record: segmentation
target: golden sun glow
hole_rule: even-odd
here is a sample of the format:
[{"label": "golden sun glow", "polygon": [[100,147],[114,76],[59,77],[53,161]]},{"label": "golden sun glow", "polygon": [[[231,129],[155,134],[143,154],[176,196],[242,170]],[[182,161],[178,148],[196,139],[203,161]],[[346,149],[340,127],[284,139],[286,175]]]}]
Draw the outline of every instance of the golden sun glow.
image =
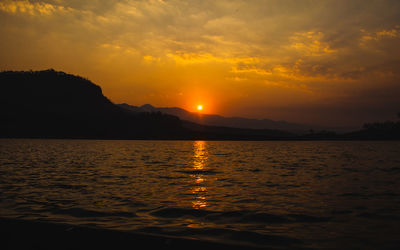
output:
[{"label": "golden sun glow", "polygon": [[[262,119],[282,120],[316,126],[358,128],[366,122],[396,119],[400,104],[399,92],[400,24],[400,1],[364,1],[350,0],[343,4],[334,4],[339,1],[318,1],[317,5],[308,1],[247,1],[239,0],[217,1],[154,1],[100,0],[94,1],[60,0],[0,0],[0,32],[3,38],[0,43],[0,71],[41,70],[51,68],[86,78],[101,87],[104,95],[115,103],[126,103],[136,106],[150,104],[159,107],[178,107],[194,113],[206,123],[206,114],[216,114],[227,117],[242,117]],[[37,51],[47,54],[45,58],[37,58]],[[35,41],[20,47],[24,40]]]}]

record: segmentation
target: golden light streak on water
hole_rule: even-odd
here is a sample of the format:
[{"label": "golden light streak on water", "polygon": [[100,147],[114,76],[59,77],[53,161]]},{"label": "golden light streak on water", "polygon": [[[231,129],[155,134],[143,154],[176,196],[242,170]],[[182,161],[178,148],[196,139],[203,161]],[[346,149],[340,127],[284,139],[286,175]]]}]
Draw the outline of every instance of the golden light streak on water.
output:
[{"label": "golden light streak on water", "polygon": [[[199,173],[200,174],[193,175],[193,180],[196,185],[192,190],[192,194],[194,194],[195,198],[192,202],[192,207],[198,209],[207,207],[207,199],[206,195],[207,193],[207,189],[204,185],[206,179],[203,174]],[[193,161],[193,170],[200,171],[205,169],[208,158],[208,154],[205,141],[194,141],[193,146],[194,150]]]}]

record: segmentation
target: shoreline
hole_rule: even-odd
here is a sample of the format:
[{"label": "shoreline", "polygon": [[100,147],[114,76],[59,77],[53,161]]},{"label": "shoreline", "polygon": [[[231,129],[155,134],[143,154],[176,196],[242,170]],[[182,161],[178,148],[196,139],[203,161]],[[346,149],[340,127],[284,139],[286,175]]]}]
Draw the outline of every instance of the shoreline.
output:
[{"label": "shoreline", "polygon": [[0,244],[1,249],[7,250],[28,249],[39,249],[43,250],[58,249],[64,250],[69,249],[128,249],[188,249],[192,250],[201,249],[225,249],[229,250],[242,249],[271,249],[287,249],[281,247],[276,248],[270,247],[259,247],[244,245],[237,245],[200,240],[147,234],[134,232],[129,232],[72,225],[68,224],[18,219],[4,218],[0,217],[0,230],[3,240]]},{"label": "shoreline", "polygon": [[187,138],[183,139],[171,138],[116,138],[80,137],[8,137],[0,136],[0,139],[18,139],[41,140],[85,140],[94,141],[98,140],[105,141],[255,141],[253,142],[262,141],[278,141],[289,142],[293,141],[297,142],[328,141],[348,142],[355,141],[363,142],[366,141],[375,141],[392,142],[396,142],[400,141],[400,139],[370,138],[285,138],[261,139],[227,139],[219,138],[221,139],[205,138]]}]

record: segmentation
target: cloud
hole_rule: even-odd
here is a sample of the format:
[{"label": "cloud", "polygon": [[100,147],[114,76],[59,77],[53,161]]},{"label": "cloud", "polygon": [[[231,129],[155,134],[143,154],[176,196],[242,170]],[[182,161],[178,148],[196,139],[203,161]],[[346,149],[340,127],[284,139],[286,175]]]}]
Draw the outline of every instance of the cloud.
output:
[{"label": "cloud", "polygon": [[15,1],[7,0],[3,2],[0,2],[0,11],[1,11],[12,14],[25,14],[33,16],[51,15],[54,14],[58,12],[65,12],[70,10],[70,8],[67,8],[63,6],[59,6],[43,2],[31,2],[26,0],[24,1]]},{"label": "cloud", "polygon": [[[183,92],[182,88],[199,89],[203,84],[214,97],[220,92],[227,96],[219,100],[234,100],[246,106],[246,99],[235,99],[239,93],[247,93],[249,99],[261,107],[285,105],[283,99],[289,99],[287,106],[299,105],[304,102],[312,101],[311,106],[317,106],[328,99],[339,106],[346,101],[342,98],[353,99],[352,106],[362,102],[366,95],[356,94],[365,91],[369,93],[395,92],[400,78],[400,49],[398,45],[400,41],[400,1],[327,0],[323,1],[303,0],[259,0],[249,1],[237,0],[205,1],[155,0],[61,0],[15,1],[5,0],[0,2],[0,32],[2,36],[0,43],[0,68],[5,69],[22,69],[50,67],[81,74],[97,81],[114,98],[122,101],[126,98],[141,100],[139,94],[125,95],[127,88],[136,89],[138,93],[156,93],[162,91],[174,93]],[[381,94],[372,100],[370,106],[386,98],[388,104],[393,96],[383,98]],[[159,105],[170,105],[160,101]]]},{"label": "cloud", "polygon": [[337,52],[337,50],[332,49],[328,43],[323,40],[324,34],[321,32],[308,31],[302,33],[298,32],[289,38],[291,41],[290,48],[297,50],[301,54],[307,56],[321,56]]}]

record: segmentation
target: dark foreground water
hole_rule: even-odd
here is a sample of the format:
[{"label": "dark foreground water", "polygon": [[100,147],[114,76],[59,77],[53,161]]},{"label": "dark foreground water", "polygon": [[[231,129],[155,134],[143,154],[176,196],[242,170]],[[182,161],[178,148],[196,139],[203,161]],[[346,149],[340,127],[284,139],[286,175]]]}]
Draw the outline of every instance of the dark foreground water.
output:
[{"label": "dark foreground water", "polygon": [[266,247],[270,246],[287,248],[302,247],[321,249],[377,249],[394,248],[400,244],[400,142],[280,142],[130,141],[60,140],[21,140],[1,139],[0,144],[0,213],[2,217],[58,222],[127,231],[131,231]]}]

